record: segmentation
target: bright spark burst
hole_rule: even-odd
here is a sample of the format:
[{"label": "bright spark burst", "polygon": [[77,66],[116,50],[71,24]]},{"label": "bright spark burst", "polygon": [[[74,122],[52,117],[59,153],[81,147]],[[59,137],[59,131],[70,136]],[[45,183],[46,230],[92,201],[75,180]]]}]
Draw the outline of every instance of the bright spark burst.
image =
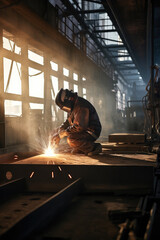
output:
[{"label": "bright spark burst", "polygon": [[45,155],[48,156],[54,156],[55,154],[53,147],[51,147],[50,144],[46,150],[45,148]]}]

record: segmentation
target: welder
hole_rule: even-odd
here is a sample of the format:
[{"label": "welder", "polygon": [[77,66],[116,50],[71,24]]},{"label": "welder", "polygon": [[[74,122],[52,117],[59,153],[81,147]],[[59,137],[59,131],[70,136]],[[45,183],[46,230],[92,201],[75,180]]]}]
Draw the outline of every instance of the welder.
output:
[{"label": "welder", "polygon": [[53,135],[52,140],[52,144],[58,144],[62,138],[67,137],[67,141],[69,145],[72,149],[71,152],[72,154],[81,153],[90,156],[98,154],[102,152],[102,147],[100,143],[95,142],[100,135],[101,131],[101,124],[97,113],[94,107],[90,102],[83,98],[79,97],[77,93],[70,90],[61,88],[56,97],[55,102],[59,107],[59,108],[68,113],[66,121],[58,128],[57,133]]}]

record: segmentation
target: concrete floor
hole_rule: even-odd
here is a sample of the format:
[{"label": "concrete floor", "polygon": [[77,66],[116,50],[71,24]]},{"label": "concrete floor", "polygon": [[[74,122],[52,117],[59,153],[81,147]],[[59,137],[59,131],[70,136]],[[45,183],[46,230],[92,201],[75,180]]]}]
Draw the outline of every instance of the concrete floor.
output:
[{"label": "concrete floor", "polygon": [[50,225],[46,228],[44,232],[39,233],[39,238],[35,239],[42,240],[52,239],[67,240],[90,240],[88,239],[97,240],[97,239],[104,240],[116,240],[122,223],[116,223],[110,220],[109,216],[109,212],[113,210],[120,211],[130,211],[135,210],[140,198],[131,196],[126,197],[120,196],[95,195],[82,195],[73,200],[72,205],[70,205],[67,211],[60,214],[62,215],[58,217],[56,221],[50,223]]}]

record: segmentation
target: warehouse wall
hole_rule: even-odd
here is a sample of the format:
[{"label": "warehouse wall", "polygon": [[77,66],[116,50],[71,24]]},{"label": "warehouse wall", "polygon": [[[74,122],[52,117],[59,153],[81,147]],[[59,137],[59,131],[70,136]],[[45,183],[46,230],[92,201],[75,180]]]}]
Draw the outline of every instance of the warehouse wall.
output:
[{"label": "warehouse wall", "polygon": [[[0,30],[1,34],[0,45],[1,54],[0,59],[0,81],[1,85],[0,94],[1,113],[0,126],[1,135],[0,140],[0,146],[5,147],[16,144],[27,143],[31,143],[35,146],[38,137],[38,144],[56,127],[63,122],[65,117],[63,112],[56,107],[54,102],[56,91],[62,87],[67,83],[70,89],[74,90],[78,87],[78,94],[85,97],[94,104],[100,116],[103,127],[103,135],[107,135],[113,127],[112,122],[115,111],[115,99],[112,91],[112,80],[81,51],[74,46],[51,25],[45,21],[33,11],[21,3],[12,7],[1,10],[0,21],[1,25]],[[10,113],[10,106],[6,105],[7,101],[16,101],[19,103],[18,110],[18,115],[14,116]],[[20,92],[12,92],[8,86],[14,81],[14,77],[18,88],[19,83]],[[44,84],[44,89],[40,96],[33,93],[36,87],[39,90],[42,84]],[[16,70],[19,67],[17,78],[14,72],[14,64]],[[40,59],[40,63],[34,58],[34,54]],[[63,69],[69,70],[66,77]],[[5,47],[6,42],[12,46]],[[74,80],[73,74],[79,78]],[[18,53],[15,48],[20,49]]]}]

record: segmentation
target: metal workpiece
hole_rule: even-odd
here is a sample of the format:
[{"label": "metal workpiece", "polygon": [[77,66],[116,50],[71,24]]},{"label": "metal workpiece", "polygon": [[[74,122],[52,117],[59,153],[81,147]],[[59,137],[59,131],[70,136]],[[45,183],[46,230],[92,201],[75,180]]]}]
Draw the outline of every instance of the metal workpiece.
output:
[{"label": "metal workpiece", "polygon": [[9,182],[5,183],[1,185],[0,186],[0,203],[4,202],[18,194],[23,192],[26,191],[26,183],[24,178],[19,178],[21,179],[16,179]]},{"label": "metal workpiece", "polygon": [[[8,214],[8,227],[5,221],[7,218],[7,213],[5,210],[5,204],[4,207],[4,214],[1,209],[1,218],[0,239],[5,240],[13,239],[20,240],[25,239],[37,230],[42,229],[52,220],[53,221],[55,217],[60,216],[72,201],[73,197],[80,193],[83,189],[82,181],[81,179],[77,179],[66,187],[57,193],[49,197],[49,198],[42,194],[27,193],[22,196],[17,197],[17,199],[13,199],[13,202],[16,208],[17,209],[13,209],[12,202],[9,201],[8,205],[8,209],[12,209],[12,212],[8,213],[10,216]],[[34,207],[29,204],[29,200],[33,201],[35,206]],[[14,215],[19,213],[17,220]],[[42,198],[42,202],[38,201]],[[28,205],[28,212],[26,209]],[[21,202],[20,200],[21,197]]]},{"label": "metal workpiece", "polygon": [[38,192],[55,192],[59,191],[75,180],[81,178],[83,179],[84,183],[85,190],[88,192],[101,192],[124,193],[129,192],[133,194],[142,193],[147,194],[153,191],[153,182],[154,166],[127,166],[97,165],[41,165],[13,164],[8,165],[2,164],[0,171],[0,181],[7,181],[6,176],[6,172],[8,171],[12,172],[13,178],[11,179],[26,178],[27,187],[29,191]]}]

